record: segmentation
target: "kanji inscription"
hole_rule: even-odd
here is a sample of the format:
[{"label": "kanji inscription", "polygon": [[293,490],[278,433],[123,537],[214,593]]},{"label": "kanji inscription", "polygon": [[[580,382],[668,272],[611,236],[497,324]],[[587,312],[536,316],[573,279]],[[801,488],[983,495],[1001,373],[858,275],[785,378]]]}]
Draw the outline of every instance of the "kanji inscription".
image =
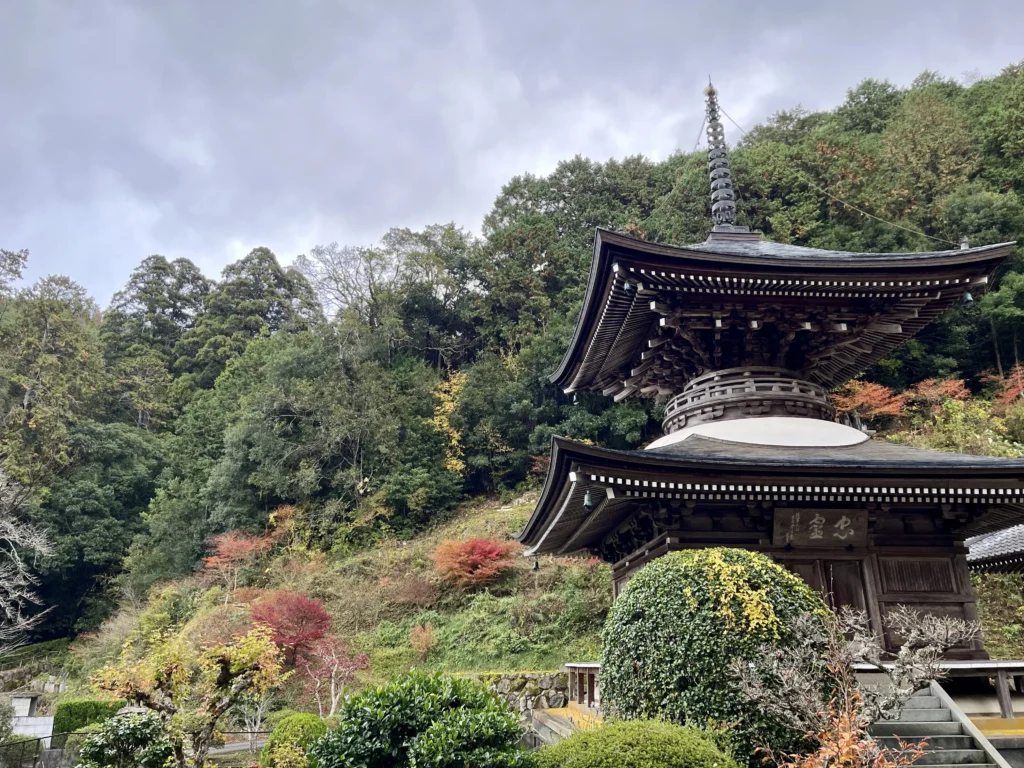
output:
[{"label": "kanji inscription", "polygon": [[867,510],[850,510],[790,509],[782,508],[775,511],[774,522],[773,543],[778,546],[790,546],[794,548],[824,548],[854,546],[859,547],[867,545]]}]

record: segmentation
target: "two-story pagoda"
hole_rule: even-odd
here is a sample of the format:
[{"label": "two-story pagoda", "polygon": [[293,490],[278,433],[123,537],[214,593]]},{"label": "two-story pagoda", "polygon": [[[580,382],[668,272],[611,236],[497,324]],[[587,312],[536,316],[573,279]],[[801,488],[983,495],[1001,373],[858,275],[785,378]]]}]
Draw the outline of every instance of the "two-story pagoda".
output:
[{"label": "two-story pagoda", "polygon": [[[615,593],[647,562],[672,550],[712,546],[739,547],[768,553],[837,603],[866,609],[877,632],[886,633],[886,609],[897,604],[973,620],[976,608],[967,570],[965,539],[1024,521],[1024,461],[933,452],[871,439],[862,431],[836,421],[828,393],[892,351],[957,302],[980,290],[1014,243],[932,252],[874,254],[831,251],[773,243],[735,223],[736,206],[716,94],[709,86],[707,107],[713,230],[705,242],[683,246],[659,245],[599,229],[584,304],[568,352],[551,379],[566,392],[599,391],[616,399],[652,395],[666,401],[663,436],[641,451],[615,451],[556,437],[540,501],[519,537],[530,555],[589,552],[612,564]],[[987,658],[979,642],[951,657]]]}]

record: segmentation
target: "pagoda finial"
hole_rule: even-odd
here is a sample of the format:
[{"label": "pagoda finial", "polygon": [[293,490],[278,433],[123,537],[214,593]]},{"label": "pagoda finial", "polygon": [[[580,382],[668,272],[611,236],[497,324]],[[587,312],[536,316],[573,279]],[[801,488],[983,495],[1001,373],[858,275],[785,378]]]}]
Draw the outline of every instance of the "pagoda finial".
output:
[{"label": "pagoda finial", "polygon": [[704,92],[707,98],[706,113],[707,118],[708,162],[711,190],[711,209],[715,226],[724,225],[728,227],[735,225],[736,213],[735,192],[733,188],[727,148],[725,143],[724,128],[720,120],[720,110],[717,97],[718,93],[712,84],[709,76],[709,85]]}]

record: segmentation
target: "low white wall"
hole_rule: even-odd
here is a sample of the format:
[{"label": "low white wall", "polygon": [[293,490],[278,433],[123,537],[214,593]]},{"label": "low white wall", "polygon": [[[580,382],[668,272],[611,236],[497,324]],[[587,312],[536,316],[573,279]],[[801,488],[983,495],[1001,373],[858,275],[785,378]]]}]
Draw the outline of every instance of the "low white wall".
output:
[{"label": "low white wall", "polygon": [[16,717],[12,718],[13,731],[16,735],[28,736],[36,738],[45,738],[44,747],[49,747],[49,737],[53,735],[53,725],[54,719],[51,715],[47,717],[38,716],[34,717]]}]

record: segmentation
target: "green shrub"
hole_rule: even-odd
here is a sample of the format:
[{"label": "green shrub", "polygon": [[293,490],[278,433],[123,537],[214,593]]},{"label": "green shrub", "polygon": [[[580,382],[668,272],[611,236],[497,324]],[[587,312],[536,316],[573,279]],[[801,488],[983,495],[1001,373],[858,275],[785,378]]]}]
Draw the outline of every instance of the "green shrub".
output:
[{"label": "green shrub", "polygon": [[[112,717],[128,703],[124,700],[74,699],[69,699],[58,702],[54,714],[53,734],[64,734],[74,732],[87,725],[94,723],[101,723]],[[54,746],[58,748],[63,747],[66,737],[61,736],[54,739]]]},{"label": "green shrub", "polygon": [[[283,718],[273,730],[260,754],[260,765],[266,768],[282,768],[277,764],[282,761],[278,759],[282,752],[295,752],[294,748],[305,752],[327,732],[327,727],[323,720],[317,715],[299,713]],[[311,761],[310,766],[316,766]]]},{"label": "green shrub", "polygon": [[82,745],[77,764],[79,768],[163,768],[171,756],[172,750],[156,713],[133,713],[107,719],[102,725],[100,731],[87,738]]},{"label": "green shrub", "polygon": [[756,708],[741,694],[730,667],[734,659],[753,658],[765,644],[784,644],[791,639],[788,627],[798,615],[828,610],[820,596],[799,578],[762,554],[732,549],[708,549],[676,552],[657,559],[637,573],[613,605],[604,629],[601,675],[601,698],[609,713],[627,719],[664,719],[680,725],[728,724],[736,755],[752,756],[758,736],[778,745],[797,747],[802,739]]},{"label": "green shrub", "polygon": [[377,646],[387,648],[397,648],[407,644],[408,634],[408,630],[388,620],[384,620],[379,623],[376,629],[375,638]]},{"label": "green shrub", "polygon": [[636,720],[615,722],[593,729],[580,731],[569,738],[543,750],[537,756],[537,768],[736,768],[736,763],[701,732],[695,729],[657,721]]},{"label": "green shrub", "polygon": [[348,700],[341,708],[337,728],[329,732],[309,753],[319,761],[319,768],[404,768],[415,765],[436,768],[507,768],[530,765],[530,756],[516,747],[522,733],[517,717],[498,696],[476,681],[413,672],[397,679],[388,685],[366,691]]},{"label": "green shrub", "polygon": [[26,665],[35,661],[66,654],[70,643],[69,639],[58,639],[22,646],[7,653],[0,660],[0,669],[7,669]]}]

